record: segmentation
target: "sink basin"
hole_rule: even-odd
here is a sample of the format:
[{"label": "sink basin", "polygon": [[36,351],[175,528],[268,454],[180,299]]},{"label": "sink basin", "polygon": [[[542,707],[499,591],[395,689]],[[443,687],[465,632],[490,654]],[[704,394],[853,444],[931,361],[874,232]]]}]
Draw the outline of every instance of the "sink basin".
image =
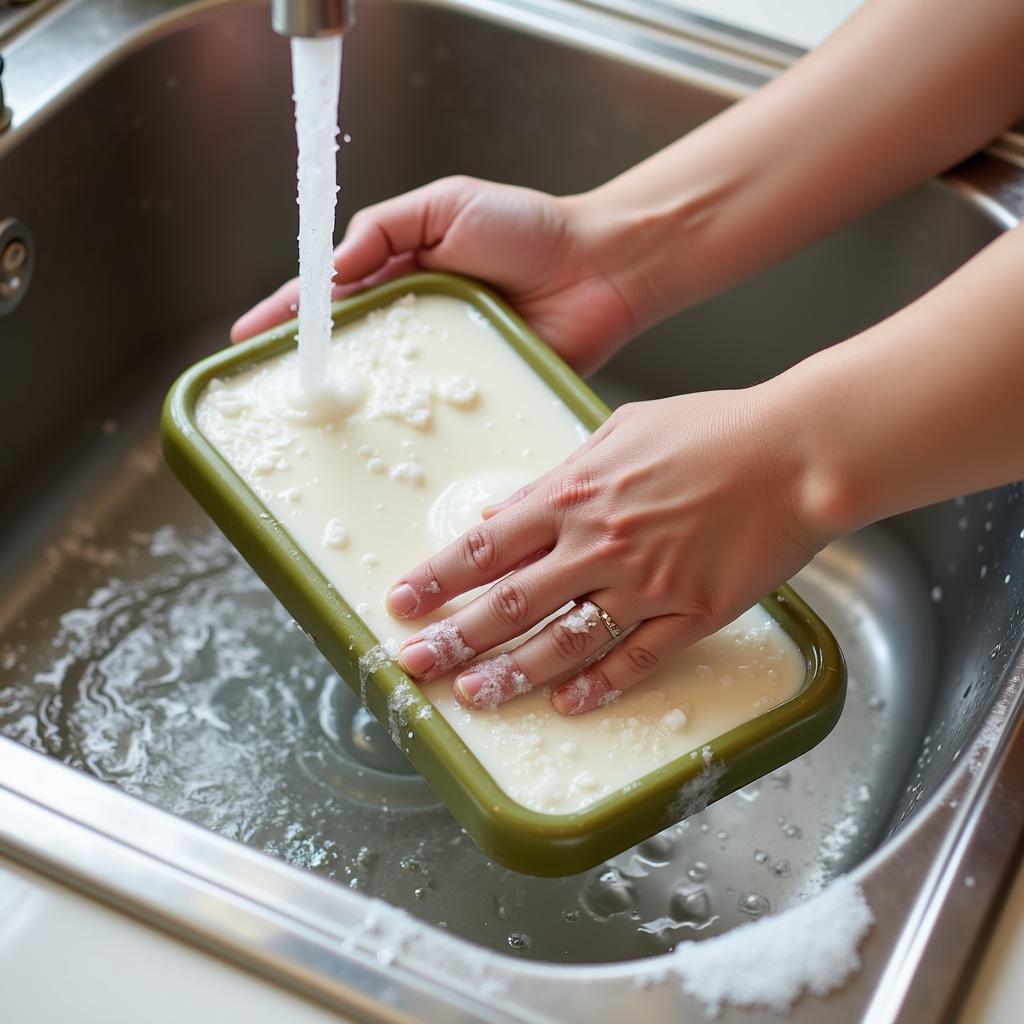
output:
[{"label": "sink basin", "polygon": [[[157,442],[159,399],[177,371],[223,343],[235,315],[294,271],[295,212],[288,51],[261,4],[140,2],[127,8],[82,0],[57,7],[9,46],[5,86],[16,126],[0,143],[0,218],[17,217],[34,238],[35,274],[20,306],[1,320],[0,453],[0,850],[368,1020],[614,1020],[629,1008],[654,1021],[699,1012],[679,988],[654,973],[676,942],[713,935],[810,897],[839,872],[854,872],[877,916],[858,975],[830,1000],[798,1003],[796,1020],[938,1020],[954,1006],[985,917],[998,900],[1024,820],[1021,794],[1006,782],[1024,758],[1017,728],[1024,587],[1024,503],[1017,485],[897,517],[830,546],[793,582],[834,631],[849,661],[850,693],[840,725],[818,749],[591,873],[560,879],[528,879],[489,862],[471,843],[307,640],[160,463]],[[681,16],[664,25],[641,3],[626,16],[560,0],[363,0],[344,63],[341,223],[359,207],[448,173],[465,172],[563,192],[592,186],[686,131],[773,75],[791,53]],[[870,324],[922,293],[1018,219],[1024,187],[1009,141],[880,209],[759,277],[645,334],[594,381],[609,403],[753,383]]]}]

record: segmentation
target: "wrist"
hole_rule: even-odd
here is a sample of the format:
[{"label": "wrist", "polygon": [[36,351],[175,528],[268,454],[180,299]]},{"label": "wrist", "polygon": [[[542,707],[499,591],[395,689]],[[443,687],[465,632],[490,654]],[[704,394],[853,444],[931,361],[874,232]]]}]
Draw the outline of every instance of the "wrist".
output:
[{"label": "wrist", "polygon": [[767,409],[765,422],[771,424],[781,459],[787,466],[791,512],[803,534],[816,549],[885,515],[880,473],[864,472],[875,460],[860,441],[845,400],[850,392],[841,368],[831,364],[832,349],[813,356],[761,386]]},{"label": "wrist", "polygon": [[717,212],[717,199],[706,190],[678,188],[665,198],[647,194],[625,175],[593,190],[564,200],[569,218],[575,226],[584,251],[629,305],[637,330],[644,329],[702,299],[719,288],[718,258],[712,256],[712,224]]}]

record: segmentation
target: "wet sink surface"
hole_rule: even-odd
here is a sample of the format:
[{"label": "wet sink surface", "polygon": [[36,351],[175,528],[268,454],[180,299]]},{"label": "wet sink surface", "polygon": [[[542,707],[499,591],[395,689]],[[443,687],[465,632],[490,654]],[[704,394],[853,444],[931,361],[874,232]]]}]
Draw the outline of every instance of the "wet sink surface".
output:
[{"label": "wet sink surface", "polygon": [[0,605],[0,732],[170,811],[306,869],[402,907],[423,920],[504,953],[559,962],[609,961],[663,952],[696,933],[715,934],[807,896],[873,848],[894,808],[896,788],[907,772],[907,747],[894,739],[920,733],[923,715],[912,694],[924,691],[932,672],[934,617],[920,571],[888,530],[867,531],[824,552],[795,582],[837,634],[850,666],[849,698],[840,724],[825,742],[793,763],[597,869],[565,879],[535,879],[504,869],[485,858],[390,743],[288,615],[162,465],[151,420],[158,392],[149,381],[139,393],[104,408],[36,489],[42,507],[24,521],[50,524],[28,543],[14,543],[22,569],[10,568],[15,598]]},{"label": "wet sink surface", "polygon": [[[939,819],[938,793],[1006,685],[1024,629],[1024,506],[1018,486],[964,498],[895,519],[828,548],[795,582],[835,631],[850,663],[850,699],[836,732],[800,760],[597,870],[562,880],[532,880],[491,865],[363,719],[348,691],[162,466],[155,442],[159,399],[177,370],[223,344],[230,319],[294,271],[294,162],[286,43],[270,34],[262,5],[197,5],[90,72],[22,133],[0,141],[0,216],[17,215],[35,236],[36,275],[23,304],[0,324],[6,374],[0,380],[0,733],[134,795],[344,887],[382,896],[432,925],[518,960],[569,963],[627,960],[661,952],[683,938],[711,935],[811,894],[834,873],[863,863],[885,872],[889,893],[912,893],[926,866],[901,862],[901,839]],[[746,63],[643,42],[640,28],[599,39],[601,23],[567,43],[563,4],[536,0],[531,27],[514,6],[493,16],[455,1],[375,0],[361,5],[359,34],[346,43],[341,224],[356,208],[447,173],[467,172],[566,193],[596,184],[705,119],[764,78]],[[1012,218],[971,190],[1002,175],[988,156],[942,180],[928,183],[756,279],[649,332],[613,362],[595,383],[611,403],[756,382],[881,318],[926,290],[1000,232]],[[32,53],[48,53],[46,32],[7,53],[13,105]],[[149,0],[102,17],[141,17],[175,5]],[[104,5],[84,0],[63,15],[80,28]]]}]

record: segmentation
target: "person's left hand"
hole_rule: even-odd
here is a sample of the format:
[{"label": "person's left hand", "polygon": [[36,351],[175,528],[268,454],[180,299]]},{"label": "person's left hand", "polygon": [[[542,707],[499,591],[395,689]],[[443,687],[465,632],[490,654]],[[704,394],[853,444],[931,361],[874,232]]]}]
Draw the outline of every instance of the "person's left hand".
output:
[{"label": "person's left hand", "polygon": [[[742,391],[699,394],[623,406],[568,460],[485,514],[485,521],[397,582],[388,593],[388,610],[402,619],[424,616],[460,594],[494,581],[498,582],[451,616],[420,631],[402,645],[397,659],[404,670],[420,681],[430,681],[527,632],[574,599],[580,603],[507,653],[468,665],[454,682],[455,697],[467,708],[489,708],[542,684],[556,682],[551,704],[561,713],[578,714],[608,703],[649,674],[670,655],[723,626],[804,565],[828,540],[806,499],[813,478],[779,428],[768,384]],[[612,635],[594,605],[623,630],[621,640],[598,662],[587,664],[608,645]]]}]

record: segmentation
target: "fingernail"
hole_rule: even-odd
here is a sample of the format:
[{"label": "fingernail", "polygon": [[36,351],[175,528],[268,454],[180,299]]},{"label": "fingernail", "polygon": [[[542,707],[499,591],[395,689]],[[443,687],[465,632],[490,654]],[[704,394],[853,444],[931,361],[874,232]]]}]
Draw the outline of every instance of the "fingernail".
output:
[{"label": "fingernail", "polygon": [[418,597],[413,587],[406,583],[402,583],[395,586],[387,595],[386,602],[389,612],[394,615],[401,617],[405,617],[412,613],[418,604]]},{"label": "fingernail", "polygon": [[422,641],[417,641],[400,650],[397,660],[402,668],[413,676],[421,675],[427,672],[434,666],[436,658],[435,651],[429,643]]},{"label": "fingernail", "polygon": [[621,691],[612,687],[605,679],[586,673],[581,673],[569,682],[553,692],[550,699],[553,707],[561,714],[570,716],[582,714],[616,702],[622,695]]},{"label": "fingernail", "polygon": [[471,671],[457,677],[454,684],[456,698],[463,707],[472,707],[479,692],[487,680],[483,674],[477,671]]}]

